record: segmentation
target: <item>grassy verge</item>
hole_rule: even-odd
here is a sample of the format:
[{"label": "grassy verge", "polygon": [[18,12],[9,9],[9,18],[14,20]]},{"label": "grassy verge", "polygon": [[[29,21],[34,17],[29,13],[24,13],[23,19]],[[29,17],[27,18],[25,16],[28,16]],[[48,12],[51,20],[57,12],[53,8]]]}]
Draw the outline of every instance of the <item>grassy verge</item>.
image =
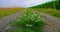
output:
[{"label": "grassy verge", "polygon": [[4,16],[8,16],[9,15],[20,11],[24,9],[25,8],[0,8],[0,19],[4,17]]},{"label": "grassy verge", "polygon": [[34,8],[30,8],[25,10],[36,10],[37,11],[46,13],[58,18],[60,18],[60,10],[51,9],[39,8],[41,9],[37,8],[33,9]]},{"label": "grassy verge", "polygon": [[[44,32],[43,29],[43,28],[45,24],[45,23],[42,17],[36,13],[29,11],[25,13],[20,16],[20,19],[19,17],[13,22],[12,23],[13,26],[17,27],[15,31],[14,29],[14,32]],[[13,31],[12,29],[10,32]]]}]

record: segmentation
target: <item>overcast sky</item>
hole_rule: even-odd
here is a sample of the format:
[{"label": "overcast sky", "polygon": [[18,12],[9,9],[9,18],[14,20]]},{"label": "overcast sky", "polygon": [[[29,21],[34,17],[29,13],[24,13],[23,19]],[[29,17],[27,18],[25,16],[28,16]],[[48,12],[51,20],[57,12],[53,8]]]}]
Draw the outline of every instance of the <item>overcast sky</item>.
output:
[{"label": "overcast sky", "polygon": [[49,1],[53,1],[51,0],[0,0],[0,7],[11,7],[15,6],[22,7],[28,7],[33,6],[44,3]]}]

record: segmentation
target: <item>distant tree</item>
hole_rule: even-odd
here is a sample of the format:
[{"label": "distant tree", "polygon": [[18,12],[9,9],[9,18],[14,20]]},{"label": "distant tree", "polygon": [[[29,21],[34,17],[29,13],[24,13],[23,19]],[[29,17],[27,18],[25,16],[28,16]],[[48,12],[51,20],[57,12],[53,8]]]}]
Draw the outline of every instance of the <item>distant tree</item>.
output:
[{"label": "distant tree", "polygon": [[59,6],[60,4],[60,0],[59,1]]},{"label": "distant tree", "polygon": [[53,5],[53,9],[56,10],[55,4],[55,0],[52,0]]},{"label": "distant tree", "polygon": [[60,0],[59,1],[59,11],[60,9]]},{"label": "distant tree", "polygon": [[59,4],[60,4],[60,0],[59,0]]},{"label": "distant tree", "polygon": [[57,1],[56,4],[56,9],[59,9],[60,11],[60,0],[55,0]]}]

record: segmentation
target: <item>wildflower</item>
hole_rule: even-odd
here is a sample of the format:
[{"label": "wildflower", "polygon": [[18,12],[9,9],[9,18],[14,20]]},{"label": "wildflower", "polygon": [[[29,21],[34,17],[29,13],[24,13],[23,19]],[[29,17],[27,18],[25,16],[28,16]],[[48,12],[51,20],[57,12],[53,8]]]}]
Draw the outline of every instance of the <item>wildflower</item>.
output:
[{"label": "wildflower", "polygon": [[38,18],[41,18],[39,15]]},{"label": "wildflower", "polygon": [[36,16],[38,15],[34,13],[33,15]]},{"label": "wildflower", "polygon": [[28,26],[32,27],[34,25],[28,24],[25,25]]}]

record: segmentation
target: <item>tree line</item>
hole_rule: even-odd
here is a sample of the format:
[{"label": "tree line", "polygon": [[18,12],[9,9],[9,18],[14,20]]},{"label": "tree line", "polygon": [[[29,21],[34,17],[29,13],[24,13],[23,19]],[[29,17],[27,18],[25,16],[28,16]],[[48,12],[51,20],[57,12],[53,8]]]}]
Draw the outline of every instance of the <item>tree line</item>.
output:
[{"label": "tree line", "polygon": [[35,6],[29,8],[49,8],[56,9],[60,10],[60,0],[55,0],[57,1],[53,1],[42,4]]}]

